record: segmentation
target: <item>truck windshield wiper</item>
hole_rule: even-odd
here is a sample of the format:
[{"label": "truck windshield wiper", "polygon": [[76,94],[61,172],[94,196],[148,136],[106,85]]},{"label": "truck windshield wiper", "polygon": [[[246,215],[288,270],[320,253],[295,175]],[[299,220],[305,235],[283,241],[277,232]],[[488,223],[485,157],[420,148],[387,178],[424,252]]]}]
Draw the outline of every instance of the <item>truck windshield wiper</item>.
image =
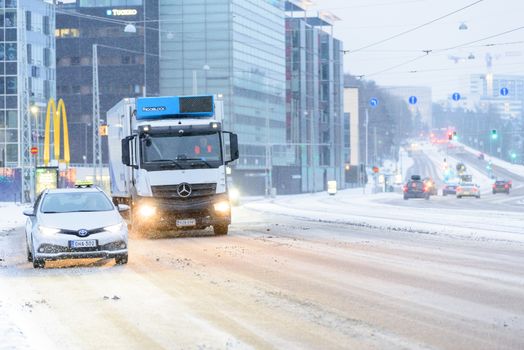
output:
[{"label": "truck windshield wiper", "polygon": [[159,163],[157,162],[165,163],[169,163],[169,165],[175,165],[180,169],[184,168],[175,160],[169,159],[155,159],[157,160],[152,160],[148,162],[155,163]]},{"label": "truck windshield wiper", "polygon": [[189,161],[199,161],[203,163],[209,167],[209,168],[213,168],[213,166],[207,161],[201,158],[184,158],[180,160]]}]

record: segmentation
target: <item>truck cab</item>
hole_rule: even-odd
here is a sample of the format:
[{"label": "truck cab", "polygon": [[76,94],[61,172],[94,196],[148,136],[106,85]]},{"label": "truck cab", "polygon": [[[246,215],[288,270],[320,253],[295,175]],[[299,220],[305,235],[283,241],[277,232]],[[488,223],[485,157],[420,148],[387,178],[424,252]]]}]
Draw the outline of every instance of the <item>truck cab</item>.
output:
[{"label": "truck cab", "polygon": [[134,230],[143,232],[153,228],[182,229],[204,229],[211,225],[216,235],[226,235],[231,219],[226,170],[227,165],[239,158],[237,135],[222,129],[223,113],[222,102],[213,96],[174,96],[172,97],[154,97],[123,100],[108,112],[111,193],[115,202],[127,204],[131,207],[130,220]]}]

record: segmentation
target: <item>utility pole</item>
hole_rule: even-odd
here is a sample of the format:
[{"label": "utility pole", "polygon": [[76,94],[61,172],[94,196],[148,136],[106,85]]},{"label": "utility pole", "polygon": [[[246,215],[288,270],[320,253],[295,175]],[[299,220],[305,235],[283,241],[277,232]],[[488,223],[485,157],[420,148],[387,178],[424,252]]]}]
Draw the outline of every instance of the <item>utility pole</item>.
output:
[{"label": "utility pole", "polygon": [[[27,62],[26,27],[25,16],[18,16],[18,37],[20,38],[18,64],[18,86],[24,88],[19,88],[19,113],[22,124],[22,161],[22,187],[21,202],[32,202],[34,193],[34,179],[33,158],[30,152],[32,145],[32,120],[29,105],[29,90],[27,72],[28,67]],[[25,11],[20,10],[19,13],[25,13]]]},{"label": "utility pole", "polygon": [[365,168],[367,167],[369,163],[368,162],[368,131],[369,117],[368,108],[366,108],[365,113],[366,117],[365,126],[366,129],[365,134]]},{"label": "utility pole", "polygon": [[[100,114],[99,91],[98,59],[98,49],[97,44],[93,44],[93,89],[92,87],[93,95],[93,114],[92,118],[93,132],[93,182],[96,183],[101,184],[102,170],[102,161],[101,142],[99,133],[100,123]],[[101,176],[99,181],[98,174]]]}]

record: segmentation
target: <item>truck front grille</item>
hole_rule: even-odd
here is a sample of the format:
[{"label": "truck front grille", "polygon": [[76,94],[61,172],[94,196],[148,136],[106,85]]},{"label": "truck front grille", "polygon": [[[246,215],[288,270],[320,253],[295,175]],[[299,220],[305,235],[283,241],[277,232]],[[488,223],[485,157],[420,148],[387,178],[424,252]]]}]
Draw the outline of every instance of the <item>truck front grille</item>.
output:
[{"label": "truck front grille", "polygon": [[186,190],[188,185],[191,190],[190,194],[186,197],[182,197],[179,193],[179,189],[182,184],[171,185],[157,186],[152,186],[152,191],[153,197],[158,198],[188,198],[208,196],[216,194],[216,183],[201,183],[199,184],[186,184]]}]

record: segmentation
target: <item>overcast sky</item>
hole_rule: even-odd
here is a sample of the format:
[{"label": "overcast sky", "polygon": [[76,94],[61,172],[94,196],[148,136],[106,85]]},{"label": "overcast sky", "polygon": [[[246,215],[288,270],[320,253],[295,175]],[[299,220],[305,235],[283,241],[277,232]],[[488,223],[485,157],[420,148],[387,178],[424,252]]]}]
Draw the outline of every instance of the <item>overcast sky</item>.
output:
[{"label": "overcast sky", "polygon": [[[524,0],[485,0],[475,5],[420,29],[378,45],[352,53],[355,50],[436,19],[476,2],[475,0],[316,0],[308,14],[313,14],[318,9],[328,10],[342,19],[334,25],[335,36],[343,41],[345,49],[351,51],[345,55],[345,71],[374,80],[381,85],[430,85],[433,89],[434,99],[445,98],[454,91],[466,90],[469,73],[486,73],[486,53],[493,55],[493,72],[524,75]],[[474,47],[464,47],[439,52],[438,50],[457,46],[520,27],[523,28],[508,34],[473,44]],[[423,50],[434,50],[429,55],[407,64],[393,69],[389,68],[424,55]],[[471,53],[476,58],[472,60],[465,59],[456,63],[449,57],[467,58]],[[523,41],[517,44],[498,45],[486,47],[486,44],[505,43]],[[463,22],[468,26],[467,31],[458,29]]]}]

